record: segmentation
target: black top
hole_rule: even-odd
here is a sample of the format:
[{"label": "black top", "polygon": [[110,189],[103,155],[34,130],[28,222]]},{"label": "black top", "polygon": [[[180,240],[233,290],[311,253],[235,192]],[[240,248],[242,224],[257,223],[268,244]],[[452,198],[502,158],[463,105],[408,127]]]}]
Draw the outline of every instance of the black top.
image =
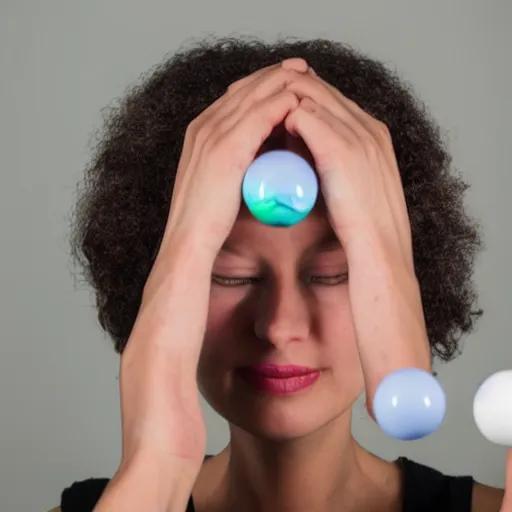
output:
[{"label": "black top", "polygon": [[[403,512],[471,512],[471,505],[473,485],[472,477],[463,476],[455,477],[445,475],[433,469],[404,458],[400,458],[399,462],[402,468],[404,479],[404,501]],[[109,479],[90,479],[76,483],[63,491],[60,505],[62,512],[91,512],[99,499],[108,483]],[[196,512],[191,497],[186,512]]]}]

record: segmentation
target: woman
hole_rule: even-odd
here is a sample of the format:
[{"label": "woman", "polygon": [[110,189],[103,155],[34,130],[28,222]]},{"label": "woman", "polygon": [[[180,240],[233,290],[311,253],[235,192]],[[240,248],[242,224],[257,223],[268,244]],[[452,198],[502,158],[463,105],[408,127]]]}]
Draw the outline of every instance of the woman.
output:
[{"label": "woman", "polygon": [[[365,389],[371,415],[373,392],[385,373],[413,361],[430,370],[431,355],[447,360],[455,355],[460,335],[470,332],[480,312],[472,309],[476,297],[470,277],[480,242],[478,231],[463,209],[464,182],[449,172],[450,160],[432,120],[407,88],[380,64],[343,45],[327,41],[283,41],[270,45],[254,40],[224,39],[202,42],[173,56],[130,92],[110,117],[87,176],[86,187],[78,205],[74,236],[74,250],[96,291],[101,325],[110,334],[121,357],[122,459],[114,479],[79,482],[63,492],[61,510],[132,511],[399,511],[439,510],[492,512],[500,510],[504,491],[478,484],[470,478],[452,478],[403,458],[389,463],[366,451],[351,435],[351,406]],[[286,230],[259,224],[239,202],[244,170],[260,152],[285,147],[311,161],[320,179],[322,196],[306,220]],[[205,429],[199,405],[199,391],[230,425],[230,443],[220,454],[205,459]],[[298,370],[313,375],[306,387],[297,375]],[[294,378],[283,378],[293,364]]]}]

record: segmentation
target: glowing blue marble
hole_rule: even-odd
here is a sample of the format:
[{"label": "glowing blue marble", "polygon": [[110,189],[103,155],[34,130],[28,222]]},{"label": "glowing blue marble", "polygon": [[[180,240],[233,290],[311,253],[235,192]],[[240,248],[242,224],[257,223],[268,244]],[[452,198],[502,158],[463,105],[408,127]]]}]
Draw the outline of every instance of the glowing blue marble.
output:
[{"label": "glowing blue marble", "polygon": [[303,220],[314,207],[318,194],[318,181],[314,171],[307,161],[295,153],[285,150],[275,150],[264,153],[253,161],[247,170],[243,181],[242,190],[243,199],[252,215],[263,223],[274,226],[291,226]]},{"label": "glowing blue marble", "polygon": [[373,402],[373,410],[376,420],[380,427],[388,436],[402,440],[416,440],[432,434],[442,423],[446,409],[446,399],[444,391],[438,381],[431,373],[415,368],[404,368],[391,373],[382,380],[375,394]]}]

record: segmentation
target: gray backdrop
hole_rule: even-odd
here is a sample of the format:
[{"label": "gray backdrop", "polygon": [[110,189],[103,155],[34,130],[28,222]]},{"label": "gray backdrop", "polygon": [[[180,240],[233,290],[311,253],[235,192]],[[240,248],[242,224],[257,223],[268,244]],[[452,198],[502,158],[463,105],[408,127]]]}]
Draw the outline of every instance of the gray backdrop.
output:
[{"label": "gray backdrop", "polygon": [[[452,364],[438,368],[450,402],[444,427],[427,440],[408,444],[387,440],[366,416],[361,403],[356,409],[354,431],[365,446],[387,458],[403,454],[451,473],[470,473],[485,483],[503,486],[505,449],[491,445],[477,432],[472,416],[472,399],[480,381],[491,373],[512,366],[512,351],[509,333],[511,276],[510,263],[511,168],[510,164],[512,7],[510,0],[361,0],[269,1],[250,2],[230,0],[173,2],[169,0],[45,0],[0,0],[0,226],[1,238],[0,293],[1,346],[0,371],[0,510],[7,512],[42,512],[58,504],[61,489],[77,479],[113,474],[120,456],[120,431],[117,380],[118,360],[98,327],[88,290],[76,288],[70,273],[67,241],[68,215],[88,152],[87,141],[101,120],[100,110],[146,70],[187,39],[206,34],[250,34],[272,39],[277,34],[330,37],[350,42],[401,70],[401,74],[414,85],[448,133],[456,164],[473,185],[467,200],[474,214],[482,220],[488,248],[479,261],[477,278],[485,314],[477,331],[466,340],[464,354]],[[218,451],[227,440],[226,425],[208,410],[209,452]]]}]

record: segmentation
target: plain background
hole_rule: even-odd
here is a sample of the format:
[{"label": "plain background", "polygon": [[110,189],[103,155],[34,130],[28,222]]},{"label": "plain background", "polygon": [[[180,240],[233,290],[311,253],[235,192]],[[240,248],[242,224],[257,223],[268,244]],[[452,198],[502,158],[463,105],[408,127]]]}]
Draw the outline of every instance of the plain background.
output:
[{"label": "plain background", "polygon": [[[401,454],[454,474],[471,474],[484,483],[503,486],[505,449],[489,444],[477,431],[472,416],[472,398],[482,380],[495,371],[512,367],[512,347],[509,334],[510,314],[511,186],[511,37],[512,7],[510,0],[339,0],[243,2],[232,0],[174,2],[167,0],[45,0],[2,0],[0,4],[0,229],[1,235],[0,296],[1,344],[0,373],[0,509],[4,512],[43,512],[59,503],[61,489],[77,480],[93,476],[111,476],[119,462],[120,444],[118,393],[118,359],[98,327],[90,294],[72,275],[67,242],[68,224],[76,187],[89,154],[88,141],[101,123],[101,110],[141,75],[188,39],[210,34],[256,35],[271,40],[280,35],[332,38],[348,42],[399,69],[402,76],[412,83],[448,134],[455,165],[473,185],[467,196],[468,207],[483,224],[487,248],[478,262],[476,277],[485,314],[476,332],[465,340],[465,353],[452,364],[437,366],[448,397],[447,419],[441,429],[428,439],[413,443],[395,442],[384,437],[366,415],[360,402],[356,408],[354,430],[361,443],[384,457],[393,458]],[[210,453],[220,450],[228,439],[225,424],[207,409]]]}]

